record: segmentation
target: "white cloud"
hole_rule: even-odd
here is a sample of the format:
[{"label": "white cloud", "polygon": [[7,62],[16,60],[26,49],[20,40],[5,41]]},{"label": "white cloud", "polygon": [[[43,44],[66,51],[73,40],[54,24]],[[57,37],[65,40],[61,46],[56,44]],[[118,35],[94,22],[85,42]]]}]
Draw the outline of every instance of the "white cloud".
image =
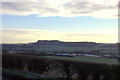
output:
[{"label": "white cloud", "polygon": [[40,39],[41,40],[46,40],[53,39],[51,40],[61,39],[63,34],[63,33],[56,32],[52,31],[43,30],[39,30],[25,29],[10,29],[6,28],[8,29],[2,29],[3,32],[2,33],[3,39],[2,37],[3,41],[3,42],[12,43],[18,43],[31,42],[36,41]]},{"label": "white cloud", "polygon": [[85,41],[100,42],[113,43],[117,42],[118,38],[118,36],[117,35],[105,34],[93,34],[77,33],[78,34],[74,33],[67,33],[51,31],[44,30],[40,30],[24,29],[11,29],[5,28],[7,29],[1,29],[0,31],[4,32],[2,33],[2,37],[3,43],[23,43],[32,42],[36,42],[38,40],[54,40],[69,41],[74,41],[72,42],[77,41]]},{"label": "white cloud", "polygon": [[3,4],[2,6],[3,10],[2,14],[15,15],[25,16],[34,14],[38,16],[39,17],[47,17],[52,16],[69,17],[86,16],[90,16],[96,18],[117,18],[118,11],[117,9],[118,5],[117,7],[118,3],[118,0],[100,0],[102,1],[94,0],[67,0],[61,1],[63,0],[35,0],[34,2],[31,0],[28,2],[27,0],[25,1],[17,2],[17,0],[13,0],[13,2],[6,2],[10,0],[6,0],[1,4]]}]

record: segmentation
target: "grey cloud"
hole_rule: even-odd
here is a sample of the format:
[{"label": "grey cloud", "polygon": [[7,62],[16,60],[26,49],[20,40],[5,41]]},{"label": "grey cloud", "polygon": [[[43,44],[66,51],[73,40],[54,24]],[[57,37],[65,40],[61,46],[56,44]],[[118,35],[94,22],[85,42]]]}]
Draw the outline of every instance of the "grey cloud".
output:
[{"label": "grey cloud", "polygon": [[111,36],[111,35],[99,34],[66,34],[66,36]]},{"label": "grey cloud", "polygon": [[75,13],[76,14],[80,14],[78,13],[85,14],[94,12],[89,10],[87,11],[72,11],[73,15]]},{"label": "grey cloud", "polygon": [[[58,6],[56,5],[52,5],[55,3],[51,2],[47,2],[46,0],[41,0],[38,2],[4,2],[2,3],[2,7],[3,9],[2,14],[15,15],[20,15],[25,16],[34,14],[39,17],[46,17],[53,16],[68,17],[84,16],[88,16],[102,18],[107,17],[107,18],[111,17],[109,18],[117,18],[113,15],[117,15],[118,14],[114,11],[113,13],[110,13],[110,11],[117,10],[117,4],[116,6],[108,5],[100,4],[87,1],[89,2],[76,2],[78,1],[67,2],[63,4],[59,4]],[[102,13],[101,10],[105,10],[107,14],[107,10],[110,14],[108,15],[102,15],[102,14],[100,15],[99,13]]]},{"label": "grey cloud", "polygon": [[92,11],[82,11],[79,13],[90,13]]},{"label": "grey cloud", "polygon": [[[76,14],[78,14],[83,13],[81,14],[85,13],[83,14],[87,13],[91,13],[90,9],[89,11],[90,3],[86,2],[71,2],[66,4],[65,3],[64,7],[69,10],[71,10],[71,13]],[[81,10],[85,10],[86,11],[81,11]]]},{"label": "grey cloud", "polygon": [[120,17],[120,14],[116,15],[114,16]]},{"label": "grey cloud", "polygon": [[[10,10],[21,11],[27,11],[25,10],[30,11],[33,6],[32,5],[33,3],[30,2],[26,4],[26,2],[3,2],[2,4],[2,8],[6,10]],[[31,4],[31,7],[30,5]]]},{"label": "grey cloud", "polygon": [[[117,6],[114,6],[102,4],[97,4],[93,2],[69,2],[71,3],[67,3],[67,4],[63,6],[70,8],[68,7],[79,9],[89,9],[93,10],[93,9],[97,10],[102,9],[111,9],[117,7]],[[115,4],[117,5],[117,3]]]},{"label": "grey cloud", "polygon": [[[92,12],[101,10],[106,9],[106,10],[109,9],[114,9],[118,7],[116,6],[108,5],[102,4],[98,4],[91,2],[70,2],[66,4],[63,6],[67,9],[72,11],[72,13],[78,13],[76,14],[83,13],[91,13]],[[80,12],[82,11],[80,10],[86,10],[84,11]],[[75,10],[72,10],[73,9]]]},{"label": "grey cloud", "polygon": [[70,2],[66,4],[64,4],[65,9],[66,8],[72,9],[70,8],[79,9],[87,9],[89,7],[89,3],[87,2]]},{"label": "grey cloud", "polygon": [[44,9],[50,12],[54,12],[57,13],[58,11],[56,9],[52,8],[46,8]]},{"label": "grey cloud", "polygon": [[120,7],[120,2],[119,0],[118,7],[119,9]]},{"label": "grey cloud", "polygon": [[[29,13],[30,11],[30,14],[38,14],[38,15],[42,13],[55,13],[59,12],[55,9],[48,6],[49,7],[45,6],[48,4],[42,1],[40,2],[4,2],[2,3],[3,13],[7,14],[5,13],[10,14],[8,13],[12,14],[16,14],[13,12],[17,12],[19,16],[20,15],[24,14],[25,11],[25,13]],[[23,13],[21,13],[22,11]]]},{"label": "grey cloud", "polygon": [[89,9],[93,10],[97,10],[108,9],[113,9],[117,7],[118,6],[114,6],[108,5],[107,6],[103,4],[104,5],[96,4],[92,4],[91,8]]}]

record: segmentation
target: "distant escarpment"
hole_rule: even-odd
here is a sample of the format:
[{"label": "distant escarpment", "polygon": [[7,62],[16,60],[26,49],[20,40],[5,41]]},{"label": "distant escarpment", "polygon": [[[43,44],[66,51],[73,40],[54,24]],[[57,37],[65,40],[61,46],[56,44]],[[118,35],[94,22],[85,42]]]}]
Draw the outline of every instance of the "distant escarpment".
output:
[{"label": "distant escarpment", "polygon": [[93,42],[65,42],[57,40],[39,40],[35,43],[34,44],[34,45],[43,46],[57,46],[70,47],[92,47],[97,45],[97,43]]}]

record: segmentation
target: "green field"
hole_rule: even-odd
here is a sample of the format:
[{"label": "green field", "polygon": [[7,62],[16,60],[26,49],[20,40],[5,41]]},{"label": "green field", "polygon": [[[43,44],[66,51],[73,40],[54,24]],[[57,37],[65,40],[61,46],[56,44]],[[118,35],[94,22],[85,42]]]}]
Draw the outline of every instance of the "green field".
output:
[{"label": "green field", "polygon": [[112,64],[118,64],[118,61],[114,59],[106,58],[101,57],[103,58],[90,57],[82,56],[71,57],[57,56],[42,56],[45,58],[52,59],[63,60],[76,61],[84,62],[97,63],[103,63],[111,65]]}]

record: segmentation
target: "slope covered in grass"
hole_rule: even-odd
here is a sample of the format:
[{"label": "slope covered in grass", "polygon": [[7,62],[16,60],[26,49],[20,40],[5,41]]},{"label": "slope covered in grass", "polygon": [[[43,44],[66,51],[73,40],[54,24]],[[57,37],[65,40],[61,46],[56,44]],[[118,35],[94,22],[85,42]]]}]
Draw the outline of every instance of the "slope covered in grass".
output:
[{"label": "slope covered in grass", "polygon": [[44,58],[55,59],[60,60],[64,60],[77,61],[85,62],[98,63],[112,64],[118,64],[117,60],[115,59],[105,58],[101,57],[103,58],[91,57],[81,56],[71,57],[57,56],[43,56]]}]

